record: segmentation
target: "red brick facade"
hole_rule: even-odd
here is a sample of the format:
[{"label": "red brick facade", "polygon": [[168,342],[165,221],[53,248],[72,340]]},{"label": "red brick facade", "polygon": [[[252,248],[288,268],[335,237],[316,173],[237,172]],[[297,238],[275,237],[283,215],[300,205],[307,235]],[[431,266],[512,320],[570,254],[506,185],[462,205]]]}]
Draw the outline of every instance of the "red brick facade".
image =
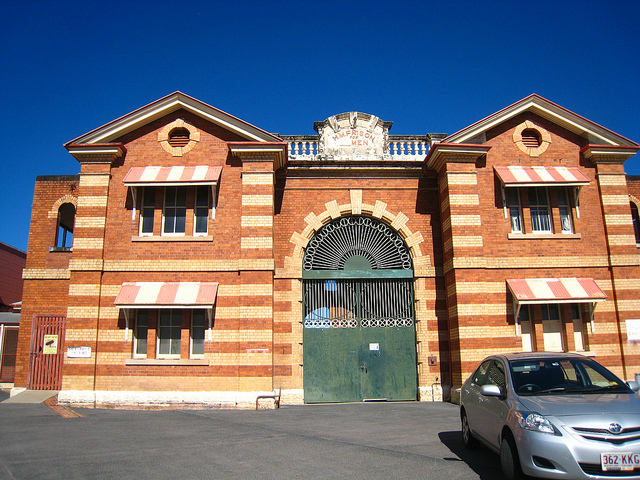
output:
[{"label": "red brick facade", "polygon": [[[640,146],[535,95],[442,140],[432,135],[429,153],[396,146],[400,150],[342,159],[295,147],[296,138],[279,138],[178,92],[74,140],[66,146],[81,165],[78,177],[39,177],[36,184],[25,279],[16,387],[29,388],[29,341],[34,314],[66,315],[60,401],[109,405],[186,403],[228,406],[251,405],[258,394],[282,388],[284,402],[299,403],[304,400],[303,259],[309,240],[330,221],[353,215],[375,218],[398,232],[410,254],[413,265],[418,399],[428,400],[445,397],[464,380],[480,359],[493,352],[549,348],[552,340],[564,350],[586,352],[627,379],[640,370],[640,347],[626,338],[626,320],[640,318],[640,271],[629,202],[640,199],[640,182],[625,179],[623,164]],[[113,303],[125,282],[218,282],[218,289],[200,352],[191,326],[193,309],[176,307],[175,338],[162,329],[163,308],[128,309]],[[597,306],[581,297],[567,302],[522,303],[531,320],[516,322],[508,279],[589,278],[607,295]],[[587,185],[543,183],[538,186],[548,192],[549,231],[539,233],[530,212],[536,209],[529,186],[505,186],[494,167],[577,167],[588,179]],[[125,175],[134,167],[207,166],[222,166],[220,178],[211,186],[206,233],[195,234],[197,181],[153,180],[144,185],[125,185]],[[183,234],[166,235],[163,215],[170,189],[185,187]],[[70,202],[76,209],[72,249],[54,249],[59,207]],[[522,231],[513,231],[506,196],[519,191]],[[140,311],[149,312],[144,353],[137,352],[136,317]],[[559,310],[560,330],[552,333],[541,312],[549,303]],[[189,144],[175,143],[171,135],[186,128]],[[141,231],[144,202],[151,227]],[[351,128],[364,124],[362,113],[351,117]],[[160,338],[173,345],[170,354],[163,353]]]}]

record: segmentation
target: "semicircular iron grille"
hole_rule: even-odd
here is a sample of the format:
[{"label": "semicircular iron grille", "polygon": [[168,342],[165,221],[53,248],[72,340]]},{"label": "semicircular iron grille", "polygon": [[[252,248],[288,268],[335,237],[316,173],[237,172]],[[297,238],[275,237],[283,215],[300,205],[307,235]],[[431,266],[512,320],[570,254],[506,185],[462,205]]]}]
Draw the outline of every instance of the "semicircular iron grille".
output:
[{"label": "semicircular iron grille", "polygon": [[364,257],[368,260],[372,270],[389,269],[399,269],[408,270],[412,268],[411,258],[403,240],[395,231],[381,221],[367,217],[351,216],[335,220],[321,228],[309,242],[306,249],[303,264],[304,270],[344,270],[345,262],[350,258],[356,256]]}]

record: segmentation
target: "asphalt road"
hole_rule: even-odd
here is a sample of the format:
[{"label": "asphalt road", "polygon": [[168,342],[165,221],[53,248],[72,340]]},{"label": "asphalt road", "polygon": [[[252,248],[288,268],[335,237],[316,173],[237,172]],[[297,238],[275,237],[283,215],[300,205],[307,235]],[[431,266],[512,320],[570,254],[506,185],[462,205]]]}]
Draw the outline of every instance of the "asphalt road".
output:
[{"label": "asphalt road", "polygon": [[[393,479],[475,479],[492,480],[501,478],[498,457],[486,450],[466,451],[462,445],[457,405],[442,403],[368,403],[328,405],[284,406],[277,410],[189,410],[133,411],[73,409],[83,417],[65,418],[43,404],[0,404],[0,479],[65,479],[237,479],[241,480],[336,479],[364,480]],[[0,393],[0,402],[7,394]]]}]

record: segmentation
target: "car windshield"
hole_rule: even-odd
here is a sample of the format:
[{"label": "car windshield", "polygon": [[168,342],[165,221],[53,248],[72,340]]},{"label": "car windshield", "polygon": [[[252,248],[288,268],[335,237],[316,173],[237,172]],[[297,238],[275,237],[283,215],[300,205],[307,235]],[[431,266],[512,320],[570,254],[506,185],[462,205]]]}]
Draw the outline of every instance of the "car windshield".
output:
[{"label": "car windshield", "polygon": [[625,383],[604,367],[591,359],[569,358],[540,358],[534,359],[510,360],[510,369],[514,389],[518,395],[539,395],[601,393],[632,393],[631,389]]}]

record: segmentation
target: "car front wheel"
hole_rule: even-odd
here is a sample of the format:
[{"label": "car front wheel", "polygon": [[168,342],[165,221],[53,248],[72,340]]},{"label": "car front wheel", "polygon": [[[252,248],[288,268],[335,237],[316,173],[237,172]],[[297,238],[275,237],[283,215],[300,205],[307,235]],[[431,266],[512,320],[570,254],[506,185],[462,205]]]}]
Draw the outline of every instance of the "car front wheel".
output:
[{"label": "car front wheel", "polygon": [[502,441],[500,451],[500,457],[502,472],[507,480],[522,480],[526,478],[522,472],[517,450],[514,439],[509,435],[505,435]]},{"label": "car front wheel", "polygon": [[463,410],[461,418],[461,424],[463,443],[466,448],[471,449],[477,447],[478,443],[477,439],[473,435],[470,429],[467,416],[465,411]]}]

